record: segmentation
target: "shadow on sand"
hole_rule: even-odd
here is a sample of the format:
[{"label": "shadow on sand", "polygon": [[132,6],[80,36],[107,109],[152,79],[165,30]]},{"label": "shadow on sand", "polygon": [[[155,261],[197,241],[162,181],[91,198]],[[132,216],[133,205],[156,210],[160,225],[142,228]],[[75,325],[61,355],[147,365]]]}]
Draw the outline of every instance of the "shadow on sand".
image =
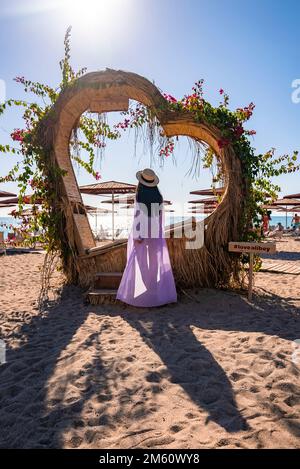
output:
[{"label": "shadow on sand", "polygon": [[[80,398],[66,402],[64,398],[69,380],[67,375],[60,384],[55,396],[55,406],[49,409],[48,383],[52,376],[62,353],[68,346],[91,312],[101,319],[113,320],[117,317],[124,320],[139,333],[144,342],[156,353],[167,369],[169,380],[177,384],[194,403],[208,413],[208,420],[212,420],[230,433],[246,430],[249,426],[237,408],[231,382],[212,354],[195,337],[193,329],[256,332],[292,340],[300,337],[300,312],[287,300],[277,297],[274,311],[274,297],[265,296],[258,299],[255,307],[248,305],[247,322],[229,306],[233,296],[236,310],[241,306],[245,310],[245,298],[224,292],[224,303],[220,306],[212,289],[202,302],[199,294],[199,309],[194,307],[190,314],[182,313],[180,304],[167,306],[160,310],[155,309],[141,311],[120,306],[103,306],[95,307],[80,304],[82,291],[73,287],[67,287],[63,293],[60,304],[51,306],[42,315],[38,314],[21,327],[15,338],[20,340],[20,345],[7,351],[7,364],[0,367],[0,448],[36,448],[40,447],[57,448],[64,446],[62,436],[67,430],[84,425],[80,416],[84,406],[92,396],[101,395],[103,400],[112,393],[107,378],[111,370],[102,362],[101,328],[105,328],[105,321],[99,321],[99,329],[87,334],[85,342],[80,344],[76,353],[93,348],[90,361],[79,370],[82,381]],[[161,379],[160,373],[152,372],[145,377],[147,382],[158,383]],[[103,429],[112,424],[100,414],[98,424]],[[118,414],[122,415],[122,402],[117,402]],[[145,420],[141,419],[138,425],[142,428]],[[145,402],[144,416],[148,414]]]}]

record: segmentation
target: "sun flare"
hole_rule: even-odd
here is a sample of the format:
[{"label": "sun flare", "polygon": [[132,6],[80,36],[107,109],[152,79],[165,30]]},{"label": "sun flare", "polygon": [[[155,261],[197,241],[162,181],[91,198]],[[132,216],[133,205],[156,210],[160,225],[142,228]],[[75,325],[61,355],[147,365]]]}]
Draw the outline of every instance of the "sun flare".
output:
[{"label": "sun flare", "polygon": [[112,28],[119,22],[125,7],[127,7],[130,2],[123,0],[88,0],[80,1],[64,0],[63,8],[65,12],[65,16],[73,23],[77,24],[81,24],[86,27],[93,27],[99,25],[99,27],[107,29]]}]

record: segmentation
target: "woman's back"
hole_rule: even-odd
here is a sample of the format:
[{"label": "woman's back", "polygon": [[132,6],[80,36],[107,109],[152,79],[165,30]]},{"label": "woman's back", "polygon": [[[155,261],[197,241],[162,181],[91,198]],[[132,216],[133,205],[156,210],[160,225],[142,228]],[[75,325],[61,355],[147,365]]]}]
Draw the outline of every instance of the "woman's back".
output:
[{"label": "woman's back", "polygon": [[[177,298],[176,290],[166,242],[164,237],[163,222],[163,198],[157,187],[158,177],[154,174],[155,178],[153,183],[144,184],[140,179],[145,170],[136,174],[140,182],[137,188],[135,210],[132,230],[128,240],[127,251],[127,263],[118,292],[117,297],[121,301],[135,306],[146,307],[157,306],[168,303],[176,302]],[[148,170],[151,176],[152,170]]]}]

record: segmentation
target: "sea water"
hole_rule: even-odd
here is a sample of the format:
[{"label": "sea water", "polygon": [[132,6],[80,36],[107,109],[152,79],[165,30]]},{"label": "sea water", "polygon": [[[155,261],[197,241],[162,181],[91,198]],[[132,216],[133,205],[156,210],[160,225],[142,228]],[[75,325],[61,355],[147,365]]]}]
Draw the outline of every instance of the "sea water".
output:
[{"label": "sea water", "polygon": [[275,226],[280,222],[285,228],[288,227],[292,227],[292,222],[293,216],[288,215],[287,218],[285,215],[277,216],[273,216],[271,215],[270,225],[272,226],[275,225]]},{"label": "sea water", "polygon": [[[94,232],[99,232],[101,227],[109,233],[111,232],[112,221],[111,220],[111,216],[106,216],[98,215],[97,225],[96,222],[95,217],[89,217],[91,227]],[[8,216],[6,217],[0,217],[0,232],[4,232],[4,237],[7,238],[7,232],[13,232],[13,227],[17,227],[21,224],[21,220],[17,219],[13,217]],[[132,222],[132,216],[129,215],[125,217],[123,216],[118,216],[116,213],[115,220],[115,230],[123,231],[125,235],[129,233],[131,228]],[[292,227],[292,220],[293,216],[289,215],[287,217],[284,215],[275,215],[271,216],[270,225],[275,226],[280,222],[285,227]],[[167,226],[171,224],[179,222],[192,216],[185,217],[177,216],[174,214],[165,213],[165,225]],[[198,215],[197,213],[196,218],[199,220],[203,219],[203,215]]]}]

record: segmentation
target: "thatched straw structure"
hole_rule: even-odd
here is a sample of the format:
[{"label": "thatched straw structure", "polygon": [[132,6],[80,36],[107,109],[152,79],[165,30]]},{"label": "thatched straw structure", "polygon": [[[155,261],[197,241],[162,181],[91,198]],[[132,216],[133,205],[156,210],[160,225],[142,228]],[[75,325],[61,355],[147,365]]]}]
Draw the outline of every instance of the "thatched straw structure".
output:
[{"label": "thatched straw structure", "polygon": [[295,193],[297,194],[290,194],[285,196],[284,198],[287,199],[300,199],[300,193]]},{"label": "thatched straw structure", "polygon": [[[34,195],[24,195],[22,198],[23,204],[31,205],[32,204],[33,196]],[[19,196],[15,196],[5,200],[4,202],[8,203],[17,204],[19,203]],[[36,198],[38,199],[35,199],[34,203],[38,205],[42,204],[42,202],[43,202],[41,198]]]},{"label": "thatched straw structure", "polygon": [[135,193],[136,189],[136,185],[117,181],[107,181],[103,182],[97,183],[81,186],[79,187],[81,193],[93,195],[112,194],[128,194]]},{"label": "thatched straw structure", "polygon": [[0,203],[0,208],[5,208],[14,207],[15,205],[16,204],[6,203]]},{"label": "thatched straw structure", "polygon": [[[78,79],[62,93],[49,114],[40,125],[38,139],[49,155],[49,164],[57,165],[66,172],[56,187],[57,197],[56,208],[62,211],[65,220],[61,227],[62,233],[71,248],[73,255],[65,266],[69,279],[82,285],[89,286],[96,271],[123,271],[126,259],[126,244],[119,245],[114,243],[108,248],[102,249],[96,248],[94,240],[70,158],[69,143],[71,133],[82,113],[88,111],[100,113],[112,111],[127,111],[130,99],[138,101],[151,108],[163,128],[166,135],[170,137],[180,135],[190,137],[198,141],[204,142],[210,146],[219,159],[224,172],[225,189],[222,200],[214,212],[203,222],[204,245],[196,249],[186,249],[186,242],[193,228],[192,222],[182,238],[178,238],[178,227],[171,228],[168,232],[168,244],[177,284],[185,287],[202,286],[228,286],[232,279],[237,279],[238,271],[238,258],[227,251],[228,242],[239,239],[240,221],[243,211],[243,201],[247,193],[247,188],[242,175],[241,162],[230,144],[220,150],[218,143],[221,137],[219,129],[196,121],[190,112],[169,110],[166,106],[166,101],[154,84],[137,74],[109,69],[87,74]],[[200,233],[202,225],[198,223],[197,229]]]},{"label": "thatched straw structure", "polygon": [[215,188],[201,189],[193,191],[190,192],[191,195],[195,195],[212,196],[221,195],[224,193],[225,189],[224,187],[219,187],[221,188]]},{"label": "thatched straw structure", "polygon": [[11,197],[13,197],[17,195],[13,193],[0,190],[0,198]]},{"label": "thatched straw structure", "polygon": [[202,204],[206,205],[213,204],[218,202],[218,198],[214,196],[212,197],[207,198],[192,200],[190,200],[189,203],[198,204]]}]

